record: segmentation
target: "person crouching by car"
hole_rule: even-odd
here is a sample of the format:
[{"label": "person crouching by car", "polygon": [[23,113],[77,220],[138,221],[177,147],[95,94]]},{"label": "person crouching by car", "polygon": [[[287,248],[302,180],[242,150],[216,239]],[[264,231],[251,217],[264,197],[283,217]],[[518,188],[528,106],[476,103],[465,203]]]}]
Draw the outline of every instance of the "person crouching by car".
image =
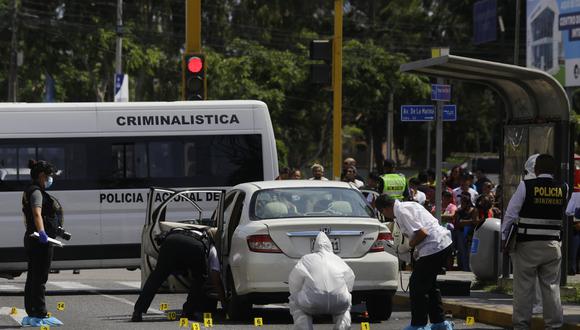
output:
[{"label": "person crouching by car", "polygon": [[[408,330],[431,329],[435,330],[453,329],[453,324],[445,320],[440,292],[437,286],[436,278],[443,268],[452,250],[451,232],[439,224],[437,219],[421,205],[415,202],[401,202],[383,193],[378,197],[375,203],[378,210],[388,219],[394,220],[399,227],[402,234],[409,239],[409,245],[415,252],[417,259],[414,264],[409,284],[411,305],[411,324],[403,329]],[[428,317],[432,324],[428,326]]]}]

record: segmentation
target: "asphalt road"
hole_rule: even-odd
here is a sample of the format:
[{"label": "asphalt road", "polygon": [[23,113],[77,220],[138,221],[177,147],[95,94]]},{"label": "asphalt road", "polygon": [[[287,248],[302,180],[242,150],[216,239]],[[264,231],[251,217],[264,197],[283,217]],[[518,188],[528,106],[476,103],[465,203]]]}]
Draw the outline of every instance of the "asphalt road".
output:
[{"label": "asphalt road", "polygon": [[[144,321],[140,323],[129,322],[134,303],[138,296],[136,287],[140,275],[138,271],[131,272],[123,270],[93,270],[81,271],[81,275],[73,275],[70,270],[57,274],[51,274],[49,278],[47,302],[50,312],[66,324],[60,329],[144,329],[179,328],[179,317],[181,306],[185,299],[185,294],[157,294],[148,313],[144,317]],[[292,329],[292,319],[285,304],[279,305],[256,306],[254,313],[247,322],[234,322],[226,319],[220,311],[213,316],[213,329],[254,329],[253,317],[261,317],[265,329]],[[0,279],[0,329],[16,329],[21,327],[17,321],[24,316],[22,291],[19,289],[24,287],[25,275],[13,280]],[[401,329],[410,323],[410,312],[404,308],[395,310],[390,320],[379,323],[370,323],[370,329]],[[352,329],[361,329],[361,322],[369,321],[364,317],[364,305],[353,306],[352,319],[353,317]],[[465,320],[454,319],[456,329],[501,329],[499,328],[478,323],[470,326],[465,325]],[[315,329],[332,329],[331,317],[320,317],[315,320]],[[172,321],[168,319],[168,312],[176,312],[177,320]],[[62,312],[56,309],[59,302],[65,303],[65,308]],[[162,303],[168,304],[169,311],[159,311]],[[16,307],[19,314],[9,315],[12,307]],[[204,329],[203,323],[199,329]]]}]

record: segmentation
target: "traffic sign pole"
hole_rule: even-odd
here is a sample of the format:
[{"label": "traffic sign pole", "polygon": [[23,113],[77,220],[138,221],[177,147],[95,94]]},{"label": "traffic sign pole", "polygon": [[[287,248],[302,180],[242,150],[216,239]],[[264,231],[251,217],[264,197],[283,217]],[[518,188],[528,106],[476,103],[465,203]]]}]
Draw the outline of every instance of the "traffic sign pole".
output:
[{"label": "traffic sign pole", "polygon": [[[435,216],[439,221],[441,220],[442,198],[442,157],[443,123],[443,111],[444,101],[437,101],[436,122],[436,212]],[[437,78],[437,84],[443,84],[444,82],[442,78]]]}]

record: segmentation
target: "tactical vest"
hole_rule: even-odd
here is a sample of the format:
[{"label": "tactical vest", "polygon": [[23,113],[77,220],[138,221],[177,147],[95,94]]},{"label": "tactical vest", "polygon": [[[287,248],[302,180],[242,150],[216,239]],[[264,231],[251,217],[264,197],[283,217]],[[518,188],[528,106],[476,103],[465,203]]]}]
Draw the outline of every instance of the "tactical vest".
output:
[{"label": "tactical vest", "polygon": [[563,217],[568,191],[567,185],[557,182],[550,178],[543,178],[524,180],[526,191],[525,200],[519,213],[517,237],[517,241],[552,240],[561,240],[561,234],[563,223]]},{"label": "tactical vest", "polygon": [[397,200],[402,201],[404,197],[403,195],[406,185],[406,179],[403,174],[395,173],[388,173],[390,174],[385,174],[381,177],[383,181],[383,193],[388,195]]},{"label": "tactical vest", "polygon": [[34,221],[34,219],[30,202],[31,196],[35,190],[39,190],[42,195],[42,201],[41,214],[45,231],[48,236],[56,239],[57,229],[63,225],[63,211],[61,205],[58,200],[36,185],[32,184],[24,191],[22,198],[22,211],[25,217],[26,233],[27,236],[32,233],[37,231]]}]

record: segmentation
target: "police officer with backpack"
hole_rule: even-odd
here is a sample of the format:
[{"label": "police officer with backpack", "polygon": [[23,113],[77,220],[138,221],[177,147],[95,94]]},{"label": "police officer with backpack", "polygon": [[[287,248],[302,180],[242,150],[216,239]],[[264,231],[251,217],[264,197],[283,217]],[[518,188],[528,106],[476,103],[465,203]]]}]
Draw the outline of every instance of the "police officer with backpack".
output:
[{"label": "police officer with backpack", "polygon": [[166,279],[173,273],[179,272],[183,273],[188,271],[193,278],[186,301],[183,305],[183,309],[181,317],[193,320],[201,321],[204,310],[204,303],[208,298],[204,295],[203,288],[207,277],[218,292],[218,297],[225,309],[225,294],[221,280],[220,264],[218,258],[217,252],[212,239],[215,229],[200,230],[176,228],[170,231],[166,235],[159,238],[161,245],[155,270],[150,274],[145,283],[142,291],[135,305],[131,321],[136,322],[142,321],[142,314],[147,312],[156,293]]},{"label": "police officer with backpack", "polygon": [[56,170],[53,165],[45,161],[30,160],[29,165],[32,182],[25,190],[22,197],[22,210],[24,214],[26,229],[24,239],[24,243],[27,259],[27,274],[24,298],[27,315],[22,322],[22,326],[63,325],[60,321],[53,317],[48,317],[45,300],[45,285],[47,281],[53,254],[53,248],[48,242],[48,238],[56,238],[62,224],[62,209],[57,199],[45,191],[51,187]]}]

